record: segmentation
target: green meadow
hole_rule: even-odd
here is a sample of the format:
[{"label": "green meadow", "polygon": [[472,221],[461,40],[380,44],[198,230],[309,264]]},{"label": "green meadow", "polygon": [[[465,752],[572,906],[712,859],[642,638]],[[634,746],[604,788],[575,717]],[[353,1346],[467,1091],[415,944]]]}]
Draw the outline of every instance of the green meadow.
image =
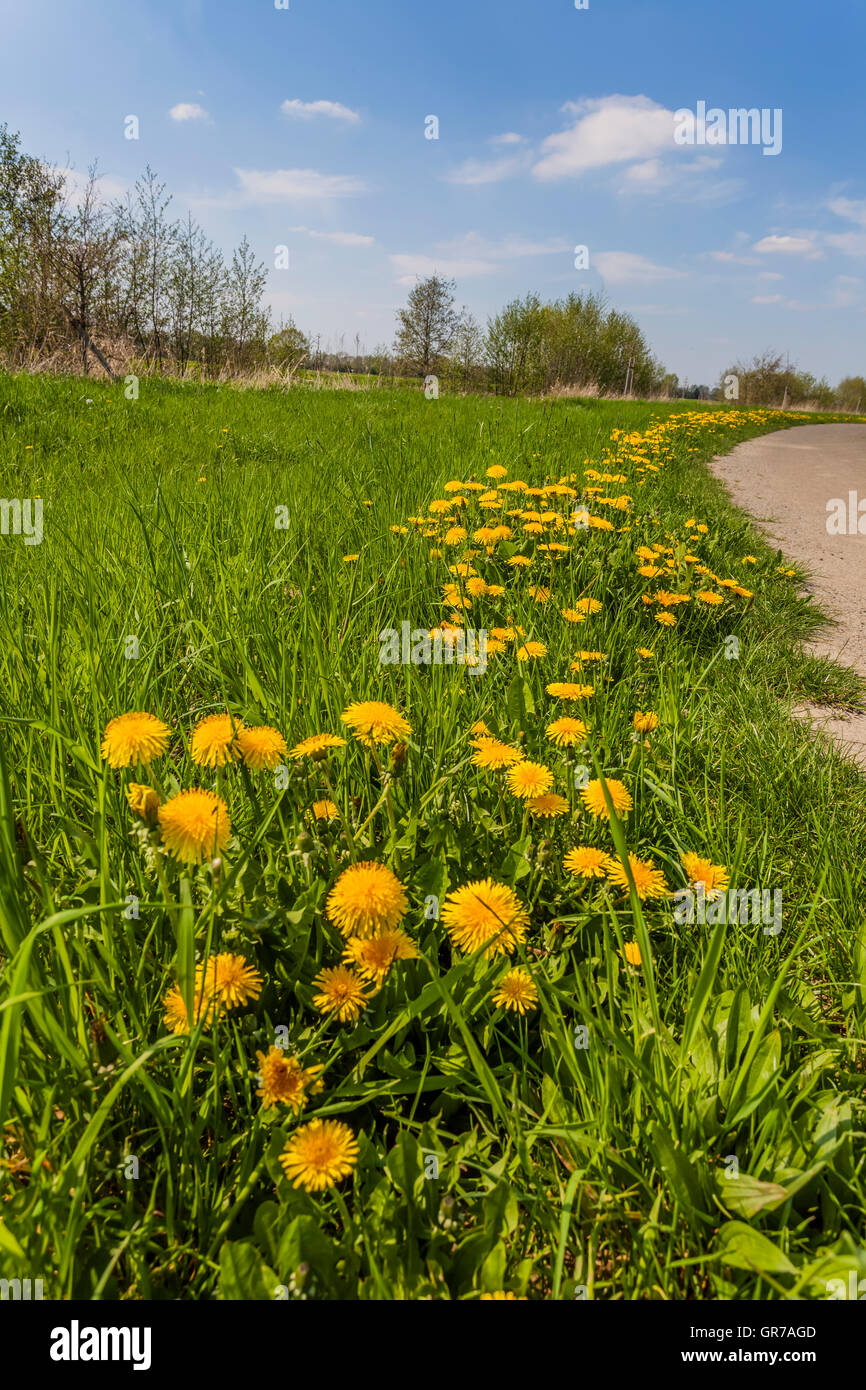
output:
[{"label": "green meadow", "polygon": [[[0,376],[0,493],[41,504],[42,541],[0,534],[0,1278],[43,1278],[46,1298],[103,1299],[817,1299],[866,1269],[863,1068],[866,1021],[865,800],[863,776],[789,717],[793,700],[852,706],[864,700],[857,676],[798,647],[821,624],[794,564],[769,548],[703,465],[751,435],[830,418],[639,401],[425,398],[420,391],[247,390],[141,379],[138,399],[90,380]],[[347,867],[368,861],[387,866],[406,890],[401,926],[417,950],[367,990],[357,1017],[340,1020],[316,1003],[319,972],[339,966],[347,945],[325,902]],[[217,793],[231,818],[226,847],[198,864],[180,861],[126,796],[131,784],[151,786],[162,802],[197,786]],[[457,584],[472,627],[505,630],[482,673],[462,664],[381,664],[379,632],[455,623],[443,589]],[[240,725],[277,729],[289,750],[319,732],[346,740],[323,760],[283,755],[277,767],[205,766],[191,757],[191,732],[202,718],[227,712]],[[449,928],[448,897],[488,879],[509,889],[528,916],[526,935],[495,954],[461,950]],[[347,1125],[358,1147],[349,1173],[317,1190],[289,1182],[279,1156],[314,1119]],[[173,1032],[164,1001],[174,988],[188,1007],[208,958],[241,955],[262,980],[258,994]],[[775,917],[681,921],[690,854],[723,870],[732,890],[767,892]],[[537,811],[477,761],[477,724],[548,774],[558,813]],[[112,767],[100,752],[108,723],[145,710],[169,726],[167,750],[147,767]],[[261,1058],[275,1047],[321,1073],[300,1111],[258,1096]],[[354,701],[388,703],[411,727],[403,742],[370,749],[340,717]],[[529,975],[536,998],[525,1014],[493,1000],[509,970]],[[576,846],[604,850],[610,871],[595,880],[567,871],[562,860]],[[630,809],[591,811],[587,782],[627,788]],[[645,896],[630,857],[663,875],[664,893]],[[574,744],[556,743],[547,729],[565,716],[586,728]],[[467,565],[494,592],[469,597]],[[580,684],[574,699],[549,694],[550,683]]]}]

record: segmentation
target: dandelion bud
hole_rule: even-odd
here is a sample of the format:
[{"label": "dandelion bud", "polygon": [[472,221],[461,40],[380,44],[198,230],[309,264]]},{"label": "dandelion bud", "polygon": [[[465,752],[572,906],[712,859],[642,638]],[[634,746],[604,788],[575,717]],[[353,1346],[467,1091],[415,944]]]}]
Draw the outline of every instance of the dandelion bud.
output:
[{"label": "dandelion bud", "polygon": [[305,831],[301,831],[296,838],[295,845],[296,850],[304,854],[310,853],[314,848],[315,843],[311,836]]},{"label": "dandelion bud", "polygon": [[455,1224],[455,1211],[456,1203],[454,1197],[449,1194],[444,1196],[440,1204],[438,1215],[438,1222],[440,1226],[447,1230],[451,1229]]}]

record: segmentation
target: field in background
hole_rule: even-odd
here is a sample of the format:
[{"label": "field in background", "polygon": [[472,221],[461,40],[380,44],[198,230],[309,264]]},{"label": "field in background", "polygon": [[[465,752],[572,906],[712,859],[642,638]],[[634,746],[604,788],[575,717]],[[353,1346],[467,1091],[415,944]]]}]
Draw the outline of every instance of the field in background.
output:
[{"label": "field in background", "polygon": [[[0,534],[0,1122],[0,1277],[43,1277],[46,1298],[320,1297],[747,1298],[827,1297],[827,1279],[866,1275],[863,1224],[864,837],[866,796],[856,770],[810,742],[786,712],[792,698],[851,704],[863,696],[854,674],[795,651],[818,621],[788,566],[729,505],[701,461],[796,416],[605,400],[521,401],[400,392],[245,391],[142,380],[140,398],[82,379],[0,378],[0,493],[43,501],[43,542]],[[338,965],[345,945],[324,907],[327,893],[352,859],[386,862],[405,886],[416,958],[395,963],[356,1021],[330,1022],[314,1003],[317,972]],[[151,779],[162,797],[198,785],[219,789],[233,822],[220,870],[187,871],[163,855],[124,793],[146,773],[109,768],[99,750],[109,720],[137,709],[166,720],[173,736]],[[636,878],[584,880],[562,866],[573,845],[598,847],[622,866],[628,851],[663,873],[667,892],[687,887],[686,854],[726,867],[732,886],[782,892],[781,926],[677,922],[670,897],[636,897]],[[438,627],[456,607],[442,596],[468,562],[491,590],[470,599],[469,625],[508,632],[483,675],[461,666],[380,665],[380,631]],[[292,746],[321,731],[347,738],[326,763],[286,759],[289,772],[195,766],[189,733],[201,717],[226,710],[248,725],[273,725]],[[242,953],[263,976],[261,995],[187,1035],[165,1027],[165,995],[209,951]],[[488,877],[511,889],[530,914],[529,930],[508,959],[456,950],[442,910],[450,893]],[[290,1186],[277,1160],[294,1131],[316,1117],[348,1123],[360,1146],[352,1175],[318,1195]],[[474,721],[551,772],[563,815],[536,815],[474,761]],[[257,1099],[259,1061],[278,1037],[324,1080],[299,1117]],[[355,742],[340,717],[352,701],[387,700],[411,725],[404,757]],[[609,822],[587,808],[579,769],[625,783],[634,807]],[[539,999],[524,1018],[492,1002],[507,968],[530,973]],[[576,715],[589,731],[572,749],[551,741],[549,724]],[[474,478],[494,496],[428,512]],[[556,681],[585,686],[574,701],[547,692]],[[338,815],[316,821],[309,808],[329,798]],[[499,526],[512,535],[473,540],[474,531]],[[636,730],[634,715],[650,711],[659,724]],[[518,480],[546,495],[497,490]],[[690,596],[668,607],[658,589]]]}]

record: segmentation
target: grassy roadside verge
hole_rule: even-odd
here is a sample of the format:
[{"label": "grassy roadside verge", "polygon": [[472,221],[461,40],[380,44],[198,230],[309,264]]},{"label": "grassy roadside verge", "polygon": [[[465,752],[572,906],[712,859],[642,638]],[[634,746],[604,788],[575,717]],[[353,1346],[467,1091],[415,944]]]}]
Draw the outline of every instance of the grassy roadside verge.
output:
[{"label": "grassy roadside verge", "polygon": [[[622,402],[530,402],[234,391],[144,382],[139,400],[78,381],[0,381],[3,492],[45,501],[43,543],[3,536],[0,593],[0,891],[4,955],[0,997],[0,1107],[5,1128],[0,1275],[44,1277],[53,1297],[271,1297],[275,1285],[317,1297],[738,1297],[826,1296],[826,1279],[866,1268],[863,1246],[862,1109],[864,785],[854,769],[812,745],[784,711],[788,695],[857,698],[851,675],[793,654],[814,619],[788,569],[728,503],[702,461],[786,417]],[[344,946],[324,901],[352,859],[387,863],[409,895],[404,925],[421,955],[394,965],[356,1020],[332,1021],[314,1005],[317,972],[337,966]],[[184,869],[131,812],[124,790],[151,777],[162,799],[199,784],[224,796],[233,825],[221,872]],[[286,786],[269,770],[193,764],[190,729],[224,709],[249,725],[273,725],[291,746],[323,730],[348,739],[327,764],[290,760]],[[241,953],[263,977],[262,994],[190,1035],[166,1029],[163,1002],[185,960],[214,951]],[[468,597],[472,624],[510,633],[482,676],[455,666],[380,665],[380,631],[437,627]],[[509,957],[463,954],[445,926],[448,894],[491,877],[525,904],[531,924]],[[771,923],[677,922],[669,893],[687,888],[686,854],[725,868],[732,887],[781,893],[780,931]],[[349,1180],[317,1194],[289,1187],[277,1158],[312,1116],[348,1123],[360,1146]],[[563,814],[533,813],[476,762],[475,721],[550,774]],[[128,710],[148,710],[170,725],[169,754],[150,773],[110,769],[98,753],[107,722]],[[301,1115],[257,1099],[256,1070],[281,1029],[303,1065],[325,1068]],[[353,701],[387,700],[411,725],[403,761],[353,742],[339,716]],[[602,850],[615,869],[631,853],[665,877],[666,897],[638,896],[637,883],[569,874],[562,860],[577,845]],[[634,807],[609,821],[582,798],[579,769],[625,785]],[[529,973],[539,998],[525,1018],[492,1002],[508,968]],[[588,733],[572,745],[552,742],[549,725],[579,718]],[[547,692],[557,681],[591,691],[571,700]],[[339,816],[314,820],[310,806],[327,799]],[[638,731],[633,718],[651,712],[659,723]],[[501,525],[510,536],[472,538]]]}]

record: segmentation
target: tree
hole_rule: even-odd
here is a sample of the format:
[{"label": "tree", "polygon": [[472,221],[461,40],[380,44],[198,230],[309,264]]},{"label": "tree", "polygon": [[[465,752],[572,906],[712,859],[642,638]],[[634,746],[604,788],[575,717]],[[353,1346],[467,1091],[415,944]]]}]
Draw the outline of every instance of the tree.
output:
[{"label": "tree", "polygon": [[257,341],[264,343],[269,313],[261,309],[261,300],[267,277],[267,272],[263,263],[257,261],[245,235],[240,245],[233,254],[226,281],[225,324],[228,335],[233,339],[236,368],[241,368],[249,364],[251,346]]},{"label": "tree", "polygon": [[840,411],[859,414],[866,405],[866,379],[862,376],[845,377],[839,384],[835,393],[835,403]]},{"label": "tree", "polygon": [[[65,217],[61,235],[56,244],[56,260],[62,288],[62,306],[71,326],[79,337],[83,373],[87,376],[89,367],[88,352],[93,349],[107,371],[112,372],[105,359],[91,341],[103,306],[99,298],[112,284],[115,276],[119,244],[118,229],[99,198],[97,169],[95,164],[90,167],[86,184],[77,205]],[[107,315],[103,321],[107,327]]]},{"label": "tree", "polygon": [[787,358],[771,349],[767,349],[748,362],[740,362],[727,369],[722,378],[733,374],[738,380],[738,400],[741,405],[793,407],[808,402],[824,408],[832,407],[837,396],[824,378],[819,380],[812,374],[792,366]]},{"label": "tree", "polygon": [[203,231],[189,213],[186,221],[177,228],[172,247],[166,287],[166,298],[172,353],[182,376],[185,372],[194,352],[196,342],[203,337],[203,320],[209,293],[209,268],[214,249]]},{"label": "tree", "polygon": [[410,292],[407,305],[398,311],[398,328],[395,341],[395,354],[407,371],[425,376],[441,370],[454,342],[459,323],[459,317],[454,308],[454,282],[434,273],[416,284]]},{"label": "tree", "polygon": [[465,306],[460,313],[446,372],[448,382],[454,389],[466,392],[479,387],[483,382],[485,351],[485,342],[484,335],[476,319]]},{"label": "tree", "polygon": [[50,352],[69,333],[60,305],[55,251],[61,235],[63,175],[20,150],[20,136],[0,127],[0,352],[9,364],[23,365]]},{"label": "tree", "polygon": [[296,370],[304,361],[310,350],[308,339],[289,316],[287,323],[281,321],[279,329],[267,339],[267,357],[269,362],[277,366],[288,365],[290,371]]},{"label": "tree", "polygon": [[547,336],[549,312],[536,294],[527,294],[523,300],[517,299],[511,301],[495,316],[488,320],[486,351],[492,385],[497,394],[513,394],[542,389],[545,383],[546,371],[545,341]]}]

